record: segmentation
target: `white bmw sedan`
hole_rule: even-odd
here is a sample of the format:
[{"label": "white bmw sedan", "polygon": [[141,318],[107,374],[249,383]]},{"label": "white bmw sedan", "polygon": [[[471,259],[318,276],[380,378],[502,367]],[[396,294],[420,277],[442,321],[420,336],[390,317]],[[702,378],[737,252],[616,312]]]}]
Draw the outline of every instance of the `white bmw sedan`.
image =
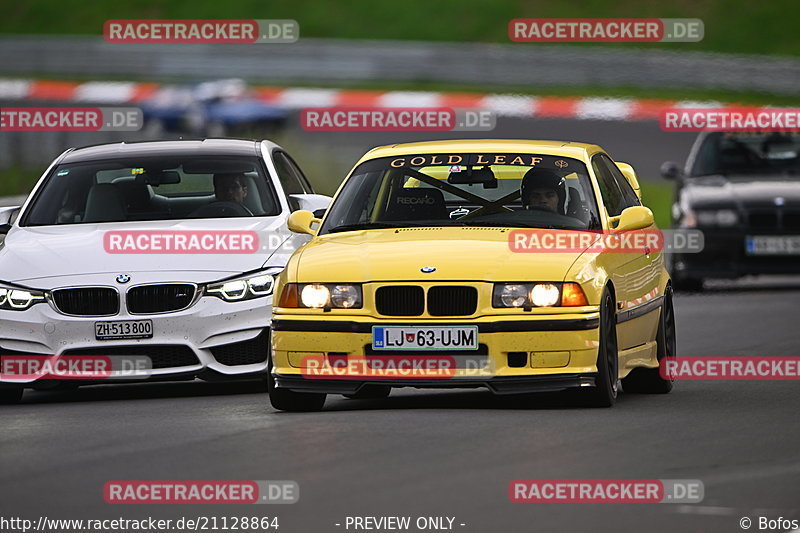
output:
[{"label": "white bmw sedan", "polygon": [[[24,388],[45,388],[58,385],[95,383],[100,379],[212,379],[256,376],[266,372],[269,354],[269,335],[274,277],[283,269],[290,255],[308,239],[287,230],[286,220],[294,209],[325,210],[331,198],[315,194],[299,167],[282,148],[272,143],[229,139],[212,139],[110,144],[67,150],[52,163],[22,206],[0,209],[0,404],[20,401]],[[82,359],[112,361],[107,373],[82,373],[66,363]],[[125,367],[118,362],[127,358],[146,365]]]}]

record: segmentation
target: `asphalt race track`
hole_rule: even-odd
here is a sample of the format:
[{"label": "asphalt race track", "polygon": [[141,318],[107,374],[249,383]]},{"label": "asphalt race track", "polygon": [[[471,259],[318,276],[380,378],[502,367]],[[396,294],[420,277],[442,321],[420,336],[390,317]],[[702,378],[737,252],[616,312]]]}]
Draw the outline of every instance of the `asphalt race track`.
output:
[{"label": "asphalt race track", "polygon": [[[330,396],[324,412],[311,414],[276,413],[259,383],[192,383],[97,386],[77,390],[26,392],[22,405],[0,407],[0,482],[5,488],[0,515],[28,518],[123,518],[223,516],[279,516],[281,533],[343,531],[345,516],[454,516],[456,532],[618,531],[665,532],[741,532],[739,520],[747,515],[757,527],[758,517],[800,519],[800,439],[798,382],[786,381],[683,381],[666,396],[622,395],[614,409],[587,409],[571,395],[559,393],[525,398],[498,398],[485,391],[394,391],[388,400],[351,400]],[[675,300],[679,356],[719,355],[797,356],[800,348],[797,332],[798,279],[774,278],[740,282],[715,282],[702,294],[679,294]],[[234,506],[166,505],[108,505],[101,490],[107,480],[168,479],[296,480],[300,487],[300,501],[293,505]],[[508,497],[509,481],[527,478],[576,479],[701,479],[706,497],[700,504],[513,504]],[[601,143],[614,156],[655,170],[662,160],[684,157],[692,136],[660,133],[654,123],[572,122],[572,136],[563,120],[531,126],[531,137],[573,138]],[[523,137],[524,121],[513,121],[508,132],[498,131],[491,136]]]}]

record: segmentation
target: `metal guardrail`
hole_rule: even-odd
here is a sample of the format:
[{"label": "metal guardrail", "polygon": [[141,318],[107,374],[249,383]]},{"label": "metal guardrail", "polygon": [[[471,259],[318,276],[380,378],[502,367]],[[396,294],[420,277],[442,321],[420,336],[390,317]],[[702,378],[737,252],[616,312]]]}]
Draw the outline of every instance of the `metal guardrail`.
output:
[{"label": "metal guardrail", "polygon": [[776,94],[796,94],[800,83],[800,59],[638,49],[527,44],[446,43],[304,39],[292,44],[221,45],[203,44],[115,44],[105,42],[101,37],[79,36],[28,36],[0,35],[0,75],[45,75],[84,76],[98,79],[121,76],[160,80],[236,77],[263,82],[298,82],[421,81],[501,86],[558,87],[618,87],[715,89],[759,91]]}]

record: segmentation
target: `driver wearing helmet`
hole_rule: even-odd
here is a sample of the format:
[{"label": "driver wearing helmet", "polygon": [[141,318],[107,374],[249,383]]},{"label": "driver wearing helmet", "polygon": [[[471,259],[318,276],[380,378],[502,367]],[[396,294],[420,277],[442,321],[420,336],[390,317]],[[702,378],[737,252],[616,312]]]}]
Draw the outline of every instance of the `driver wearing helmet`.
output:
[{"label": "driver wearing helmet", "polygon": [[566,185],[565,180],[550,170],[535,167],[528,170],[523,177],[521,187],[521,198],[524,209],[539,209],[551,211],[560,215],[565,215]]}]

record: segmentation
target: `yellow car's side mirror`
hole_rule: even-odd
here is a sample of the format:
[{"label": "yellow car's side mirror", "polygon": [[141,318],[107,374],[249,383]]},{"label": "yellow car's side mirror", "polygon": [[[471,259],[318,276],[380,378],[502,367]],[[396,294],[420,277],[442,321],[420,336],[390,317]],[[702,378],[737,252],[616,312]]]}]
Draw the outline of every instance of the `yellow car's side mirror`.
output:
[{"label": "yellow car's side mirror", "polygon": [[287,221],[287,224],[290,231],[302,234],[316,235],[318,227],[313,229],[312,224],[318,224],[322,221],[315,217],[311,211],[303,210],[298,210],[291,213]]},{"label": "yellow car's side mirror", "polygon": [[655,223],[653,214],[651,210],[644,206],[632,206],[623,210],[619,217],[613,217],[619,221],[615,229],[617,231],[627,231],[638,230],[650,227]]}]

